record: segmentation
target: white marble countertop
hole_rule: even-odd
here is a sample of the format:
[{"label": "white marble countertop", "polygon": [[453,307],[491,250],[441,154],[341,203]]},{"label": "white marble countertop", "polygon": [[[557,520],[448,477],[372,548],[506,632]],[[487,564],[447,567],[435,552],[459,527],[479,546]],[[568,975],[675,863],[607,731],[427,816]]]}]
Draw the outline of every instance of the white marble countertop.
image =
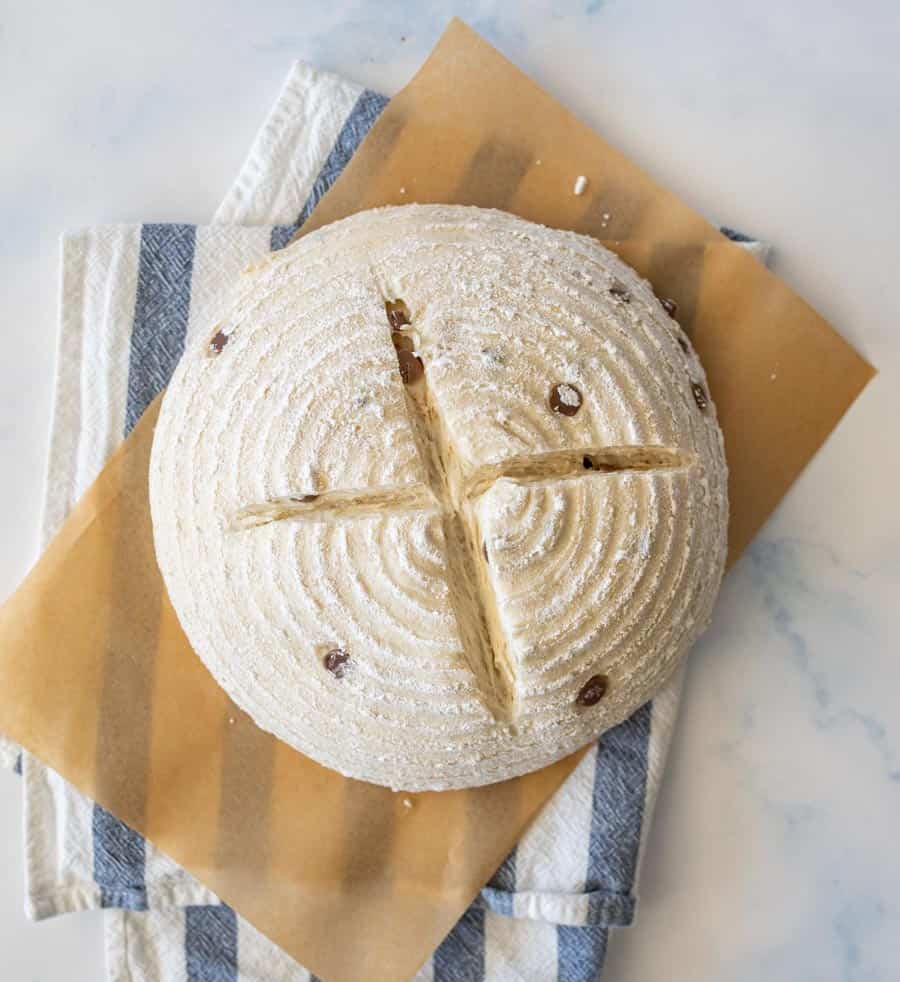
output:
[{"label": "white marble countertop", "polygon": [[[115,4],[6,4],[0,12],[0,258],[0,412],[0,511],[4,516],[0,596],[10,593],[35,557],[56,336],[57,238],[62,229],[101,222],[152,220],[207,221],[239,165],[292,59],[303,58],[391,94],[426,55],[452,12],[461,15],[587,121],[706,215],[775,242],[777,271],[882,370],[727,580],[712,629],[692,656],[683,709],[644,867],[637,926],[614,937],[605,977],[614,982],[797,982],[889,982],[900,977],[900,464],[900,289],[896,282],[900,157],[900,9],[891,0],[864,0],[853,7],[810,0],[778,5],[723,4],[718,0],[495,3],[238,2],[121,1]],[[0,790],[0,975],[8,980],[96,981],[103,977],[100,915],[83,913],[32,926],[22,916],[21,809],[15,776],[1,774]]]}]

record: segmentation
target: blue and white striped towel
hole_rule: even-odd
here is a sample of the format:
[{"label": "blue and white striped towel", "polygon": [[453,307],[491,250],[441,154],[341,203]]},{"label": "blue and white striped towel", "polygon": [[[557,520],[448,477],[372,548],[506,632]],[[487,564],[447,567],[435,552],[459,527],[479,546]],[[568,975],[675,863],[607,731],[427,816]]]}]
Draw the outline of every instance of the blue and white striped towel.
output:
[{"label": "blue and white striped towel", "polygon": [[[158,391],[165,386],[188,337],[214,323],[238,271],[265,252],[282,247],[340,173],[386,103],[385,97],[300,64],[294,66],[236,181],[209,226],[154,224],[98,227],[67,235],[63,238],[61,314],[55,409],[43,530],[46,542]],[[600,977],[611,926],[625,926],[633,919],[635,879],[678,705],[680,676],[660,695],[591,749],[467,912],[415,978],[437,982],[526,981],[586,982]],[[312,977],[167,857],[26,753],[20,757],[25,793],[26,907],[35,919],[88,908],[107,907],[107,968],[112,982],[298,982]],[[765,247],[748,242],[763,258]]]}]

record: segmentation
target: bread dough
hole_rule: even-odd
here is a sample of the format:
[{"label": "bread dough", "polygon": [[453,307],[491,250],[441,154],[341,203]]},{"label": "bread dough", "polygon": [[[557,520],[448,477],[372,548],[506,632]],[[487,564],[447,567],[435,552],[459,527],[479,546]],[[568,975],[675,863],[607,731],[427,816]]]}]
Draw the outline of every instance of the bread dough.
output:
[{"label": "bread dough", "polygon": [[459,206],[409,205],[364,212],[307,235],[244,274],[227,318],[190,343],[163,400],[151,457],[150,493],[157,556],[173,606],[195,651],[230,696],[263,728],[319,762],[353,778],[409,790],[467,787],[503,780],[553,763],[630,715],[667,680],[709,619],[724,566],[727,522],[726,469],[721,435],[702,367],[683,333],[643,279],[591,238],[538,226],[501,212]]}]

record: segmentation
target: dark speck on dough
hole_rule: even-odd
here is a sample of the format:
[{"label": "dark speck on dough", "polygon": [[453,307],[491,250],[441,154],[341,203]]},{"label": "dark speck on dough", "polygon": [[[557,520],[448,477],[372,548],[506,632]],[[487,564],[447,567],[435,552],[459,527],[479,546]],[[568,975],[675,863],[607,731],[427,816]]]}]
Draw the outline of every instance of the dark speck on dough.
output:
[{"label": "dark speck on dough", "polygon": [[576,698],[576,703],[581,706],[588,707],[595,705],[601,700],[607,691],[609,683],[608,677],[602,674],[591,677],[582,687]]},{"label": "dark speck on dough", "polygon": [[691,388],[696,404],[701,411],[706,410],[709,404],[707,395],[702,385],[696,382],[691,382]]},{"label": "dark speck on dough", "polygon": [[222,351],[229,340],[229,335],[225,334],[222,330],[218,330],[209,343],[209,348],[211,353],[218,354]]},{"label": "dark speck on dough", "polygon": [[349,654],[345,649],[339,648],[334,648],[327,652],[323,659],[323,664],[326,669],[338,678],[342,678],[345,673],[345,666],[349,659]]}]

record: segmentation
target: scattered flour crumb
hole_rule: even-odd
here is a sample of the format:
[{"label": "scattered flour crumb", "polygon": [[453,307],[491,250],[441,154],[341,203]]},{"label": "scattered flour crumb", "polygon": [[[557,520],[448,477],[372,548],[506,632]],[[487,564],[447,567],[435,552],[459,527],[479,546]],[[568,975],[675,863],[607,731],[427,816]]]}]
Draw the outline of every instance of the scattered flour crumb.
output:
[{"label": "scattered flour crumb", "polygon": [[609,221],[610,217],[610,213],[606,212],[605,211],[602,215],[603,222],[604,221],[605,222]]},{"label": "scattered flour crumb", "polygon": [[542,162],[542,160],[540,159],[536,159],[535,164],[537,166],[541,166]]},{"label": "scattered flour crumb", "polygon": [[228,721],[229,725],[233,725],[235,722],[235,717],[231,716],[229,718],[228,716]]},{"label": "scattered flour crumb", "polygon": [[399,190],[400,194],[404,194],[406,193],[406,189],[405,186],[401,186]]},{"label": "scattered flour crumb", "polygon": [[413,803],[410,798],[403,797],[402,802],[404,808],[409,809],[413,808]]},{"label": "scattered flour crumb", "polygon": [[560,402],[568,406],[580,406],[581,399],[577,391],[567,384],[559,384],[557,391]]},{"label": "scattered flour crumb", "polygon": [[776,380],[777,377],[777,373],[773,372],[770,376],[770,380],[772,381]]},{"label": "scattered flour crumb", "polygon": [[586,189],[588,184],[588,178],[583,175],[579,175],[576,179],[573,190],[573,193],[578,196],[582,195]]}]

